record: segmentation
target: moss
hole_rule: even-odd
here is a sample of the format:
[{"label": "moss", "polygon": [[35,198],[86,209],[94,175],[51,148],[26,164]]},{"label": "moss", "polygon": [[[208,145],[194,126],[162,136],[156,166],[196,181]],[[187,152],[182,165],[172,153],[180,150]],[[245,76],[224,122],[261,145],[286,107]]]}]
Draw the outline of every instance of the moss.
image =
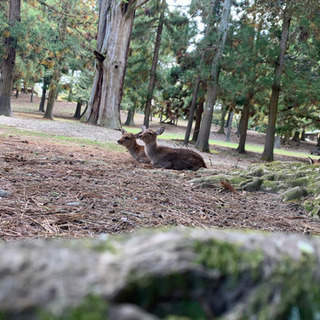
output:
[{"label": "moss", "polygon": [[143,309],[162,318],[163,318],[170,314],[172,320],[176,317],[186,317],[192,319],[197,319],[202,320],[206,319],[204,310],[198,301],[194,298],[193,293],[196,290],[202,290],[206,285],[207,281],[196,273],[186,271],[184,272],[178,272],[167,275],[159,276],[154,275],[137,278],[132,272],[132,280],[128,282],[127,286],[117,293],[117,296],[113,298],[116,303],[131,303],[137,305]]},{"label": "moss", "polygon": [[0,320],[21,319],[27,319],[50,320],[108,320],[108,313],[109,307],[108,302],[104,299],[100,297],[92,295],[88,295],[90,296],[85,297],[81,303],[77,306],[71,309],[64,311],[63,315],[56,315],[52,313],[47,310],[42,309],[34,310],[28,310],[19,314],[15,313],[0,313]]},{"label": "moss", "polygon": [[263,176],[264,180],[273,181],[275,181],[275,173],[269,173]]},{"label": "moss", "polygon": [[245,191],[253,192],[255,191],[259,191],[261,188],[263,181],[263,179],[259,178],[255,178],[255,179],[247,181],[244,183],[240,184],[240,187]]},{"label": "moss", "polygon": [[190,181],[193,184],[198,185],[202,187],[220,187],[220,181],[222,180],[230,182],[230,183],[236,187],[242,182],[246,180],[246,178],[238,176],[239,175],[225,174],[217,174],[219,175],[214,175],[209,177],[194,179]]},{"label": "moss", "polygon": [[288,181],[288,186],[291,187],[303,186],[307,186],[309,182],[309,179],[307,177],[304,177],[300,178]]},{"label": "moss", "polygon": [[288,201],[293,200],[300,199],[304,197],[308,196],[308,192],[305,188],[301,187],[296,187],[291,189],[290,189],[284,192],[281,196],[283,201]]},{"label": "moss", "polygon": [[279,192],[279,191],[284,189],[284,187],[283,183],[279,183],[278,181],[272,181],[264,180],[262,184],[261,188],[263,191],[275,193]]},{"label": "moss", "polygon": [[[262,284],[249,299],[246,309],[238,319],[248,319],[254,314],[257,319],[316,319],[320,312],[320,287],[314,284],[314,270],[316,270],[316,262],[313,256],[306,253],[302,257],[298,262],[288,257],[283,257],[267,281]],[[293,315],[298,315],[298,317],[294,318]]]},{"label": "moss", "polygon": [[313,199],[305,201],[304,205],[307,211],[309,211],[310,215],[320,218],[320,196],[318,196]]},{"label": "moss", "polygon": [[307,191],[312,195],[316,195],[316,196],[320,194],[320,183],[318,182],[313,182],[315,183],[310,183],[307,188]]},{"label": "moss", "polygon": [[260,177],[264,176],[267,172],[264,168],[260,167],[254,167],[249,171],[249,175],[252,176],[256,177]]},{"label": "moss", "polygon": [[256,250],[250,251],[246,250],[242,250],[240,246],[236,244],[225,242],[219,241],[212,239],[207,242],[195,242],[195,251],[197,252],[197,256],[196,263],[199,263],[207,268],[216,269],[225,274],[239,274],[239,272],[249,269],[252,271],[257,271],[260,267],[264,256],[261,250]]}]

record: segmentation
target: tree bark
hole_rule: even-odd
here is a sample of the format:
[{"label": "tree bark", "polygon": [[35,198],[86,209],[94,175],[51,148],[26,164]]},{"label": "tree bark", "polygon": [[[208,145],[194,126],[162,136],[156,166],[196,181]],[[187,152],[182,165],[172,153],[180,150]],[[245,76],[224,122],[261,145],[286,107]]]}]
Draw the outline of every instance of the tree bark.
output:
[{"label": "tree bark", "polygon": [[83,103],[81,102],[83,101],[78,101],[77,103],[75,112],[73,118],[78,119],[82,118],[81,117],[81,108]]},{"label": "tree bark", "polygon": [[224,2],[219,28],[219,40],[213,60],[211,69],[210,78],[208,82],[207,89],[207,93],[206,104],[202,118],[199,135],[197,140],[194,146],[201,151],[205,152],[209,152],[209,140],[210,132],[212,121],[213,109],[216,101],[218,90],[218,81],[220,69],[220,63],[226,40],[230,15],[232,0],[225,0]]},{"label": "tree bark", "polygon": [[49,86],[49,93],[46,110],[45,113],[44,118],[48,119],[53,120],[53,110],[55,101],[58,91],[58,86],[60,81],[61,75],[60,67],[59,66],[57,61],[57,64],[53,73],[51,82]]},{"label": "tree bark", "polygon": [[158,58],[161,42],[162,33],[164,21],[164,13],[166,4],[166,0],[162,0],[160,17],[159,20],[155,44],[152,65],[150,75],[146,104],[145,108],[144,125],[147,129],[149,126],[149,122],[151,111],[151,103],[153,96],[154,86],[155,88],[156,71],[158,62]]},{"label": "tree bark", "polygon": [[31,91],[32,89],[30,96],[30,102],[33,102],[34,88],[33,86],[32,88]]},{"label": "tree bark", "polygon": [[[197,96],[202,78],[201,76],[205,57],[205,50],[202,51],[199,67],[198,74],[195,82],[192,100],[190,108],[189,117],[186,132],[185,134],[184,145],[188,145],[191,132],[192,128],[194,114],[196,107]],[[214,9],[217,4],[217,1],[212,1],[211,4],[209,12],[207,24],[206,29],[205,37],[208,38],[213,21],[212,20],[214,16]],[[196,136],[194,135],[193,139]],[[198,133],[197,131],[197,135],[198,137]]]},{"label": "tree bark", "polygon": [[[15,63],[16,53],[15,45],[16,46],[15,40],[10,34],[9,37],[6,37],[4,43],[4,50],[5,54],[2,60],[1,66],[0,81],[0,115],[8,116],[12,116],[13,114],[11,106],[11,98],[13,82],[13,71]],[[15,23],[21,20],[20,16],[21,6],[21,0],[10,0],[9,15],[9,23],[10,27],[14,27]]]},{"label": "tree bark", "polygon": [[192,141],[194,144],[197,141],[200,129],[200,125],[203,111],[204,107],[204,99],[200,99],[198,106],[196,110],[196,120],[193,134]]},{"label": "tree bark", "polygon": [[296,142],[300,142],[300,132],[299,131],[295,131],[293,136],[291,140],[292,141]]},{"label": "tree bark", "polygon": [[249,118],[250,109],[251,105],[250,102],[246,102],[243,107],[242,114],[241,112],[241,117],[240,121],[241,125],[239,129],[239,135],[240,137],[238,146],[236,150],[240,153],[245,153],[245,146],[247,133]]},{"label": "tree bark", "polygon": [[233,108],[230,111],[229,115],[230,115],[228,123],[228,129],[226,137],[226,142],[230,142],[231,140],[232,125],[234,113]]},{"label": "tree bark", "polygon": [[225,118],[228,110],[227,106],[223,105],[222,104],[221,110],[219,126],[219,128],[217,132],[219,134],[225,134],[224,130],[225,126]]},{"label": "tree bark", "polygon": [[46,93],[52,77],[44,76],[43,80],[42,93],[41,100],[39,106],[39,110],[37,111],[44,112],[45,112],[45,107]]},{"label": "tree bark", "polygon": [[134,125],[134,120],[135,108],[130,108],[128,111],[127,118],[124,124],[128,126],[134,126],[135,124]]},{"label": "tree bark", "polygon": [[285,8],[283,14],[283,21],[281,37],[280,44],[280,54],[277,62],[275,68],[275,72],[271,96],[269,104],[269,109],[267,130],[265,140],[264,150],[261,159],[267,161],[274,161],[274,148],[275,130],[277,117],[281,78],[283,70],[284,64],[284,60],[289,33],[290,23],[291,17],[291,13],[289,9],[289,1],[287,0]]},{"label": "tree bark", "polygon": [[96,57],[98,61],[96,63],[96,72],[86,115],[84,120],[89,123],[96,124],[106,127],[116,129],[120,129],[121,125],[120,120],[120,104],[123,92],[124,79],[127,62],[127,56],[133,24],[135,9],[144,2],[136,2],[132,0],[127,1],[109,0],[99,1],[99,19]]},{"label": "tree bark", "polygon": [[[61,55],[55,57],[54,71],[53,72],[52,79],[49,86],[49,93],[46,110],[45,113],[44,118],[48,119],[53,120],[53,111],[55,100],[57,99],[58,95],[59,84],[61,77],[61,61],[65,58]],[[59,27],[60,39],[61,43],[64,44],[66,36],[68,20],[68,15],[64,14],[62,18],[62,20],[60,28]],[[65,10],[66,13],[70,13],[71,9],[70,10],[71,3],[67,3],[67,7],[66,5]]]}]

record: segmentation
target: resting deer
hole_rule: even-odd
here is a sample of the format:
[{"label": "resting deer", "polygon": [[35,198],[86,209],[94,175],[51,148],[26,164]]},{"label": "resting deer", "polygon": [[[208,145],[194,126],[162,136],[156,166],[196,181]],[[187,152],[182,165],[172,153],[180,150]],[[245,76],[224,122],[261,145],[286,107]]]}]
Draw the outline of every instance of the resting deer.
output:
[{"label": "resting deer", "polygon": [[320,159],[314,160],[312,158],[308,157],[310,164],[316,165],[320,165]]},{"label": "resting deer", "polygon": [[158,146],[156,140],[157,136],[162,134],[166,127],[162,127],[155,131],[151,129],[146,129],[146,127],[142,125],[142,133],[138,136],[145,144],[145,152],[148,157],[151,161],[151,165],[156,168],[161,168],[177,170],[193,170],[195,171],[202,167],[206,169],[206,165],[202,157],[197,153],[191,150],[187,149],[176,149],[164,146]]},{"label": "resting deer", "polygon": [[132,157],[138,161],[142,163],[150,163],[149,159],[146,155],[144,150],[144,146],[140,145],[135,141],[138,137],[139,133],[137,134],[129,133],[125,131],[127,130],[121,129],[122,135],[122,137],[116,142],[121,145],[127,148],[127,149]]}]

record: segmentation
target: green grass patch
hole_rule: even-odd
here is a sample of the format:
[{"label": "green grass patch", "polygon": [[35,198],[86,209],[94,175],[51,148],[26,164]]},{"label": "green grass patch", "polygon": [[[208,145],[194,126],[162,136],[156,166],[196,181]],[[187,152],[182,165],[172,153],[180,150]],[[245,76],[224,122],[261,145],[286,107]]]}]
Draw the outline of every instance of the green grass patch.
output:
[{"label": "green grass patch", "polygon": [[4,128],[8,131],[10,131],[10,133],[1,134],[2,136],[7,137],[8,137],[13,134],[22,135],[28,137],[35,137],[48,140],[56,140],[57,142],[61,142],[66,144],[71,143],[79,144],[80,145],[86,145],[97,146],[101,147],[106,148],[111,151],[115,151],[124,152],[126,149],[115,143],[109,142],[101,142],[85,138],[71,137],[43,133],[30,131],[21,130],[14,128],[1,125],[0,124],[0,128]]}]

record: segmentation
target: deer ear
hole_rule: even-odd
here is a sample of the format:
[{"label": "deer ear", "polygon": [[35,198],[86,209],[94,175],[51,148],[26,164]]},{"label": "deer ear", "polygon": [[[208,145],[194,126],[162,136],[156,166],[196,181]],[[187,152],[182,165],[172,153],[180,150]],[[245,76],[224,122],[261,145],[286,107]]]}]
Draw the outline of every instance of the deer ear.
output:
[{"label": "deer ear", "polygon": [[141,127],[142,131],[143,132],[147,130],[147,129],[144,125]]},{"label": "deer ear", "polygon": [[138,136],[142,134],[142,131],[141,131],[135,134],[134,135],[134,136],[136,139],[140,137]]},{"label": "deer ear", "polygon": [[125,134],[126,132],[126,130],[122,128],[121,130],[122,134]]},{"label": "deer ear", "polygon": [[156,132],[157,135],[160,135],[164,132],[165,128],[166,127],[160,127]]},{"label": "deer ear", "polygon": [[308,159],[310,164],[314,164],[314,160],[312,158],[308,157]]}]

